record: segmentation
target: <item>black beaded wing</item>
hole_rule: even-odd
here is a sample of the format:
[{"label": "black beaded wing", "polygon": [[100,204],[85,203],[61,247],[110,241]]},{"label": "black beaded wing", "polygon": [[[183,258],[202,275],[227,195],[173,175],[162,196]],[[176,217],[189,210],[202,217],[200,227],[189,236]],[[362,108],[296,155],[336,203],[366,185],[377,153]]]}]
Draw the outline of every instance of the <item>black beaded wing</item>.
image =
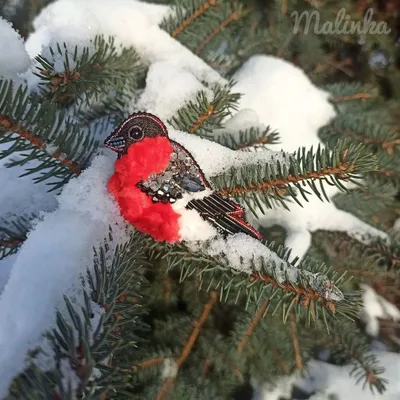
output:
[{"label": "black beaded wing", "polygon": [[[183,197],[184,193],[194,193],[203,191],[211,187],[200,168],[189,152],[181,145],[171,140],[171,144],[174,150],[171,154],[168,167],[161,174],[151,174],[147,180],[139,182],[137,185],[141,190],[149,195],[155,203],[160,202],[167,204],[172,204]],[[194,199],[188,202],[185,208],[196,210],[202,218],[208,221],[222,233],[225,234],[246,233],[258,239],[262,239],[260,233],[249,224],[243,220],[244,210],[240,205],[215,192],[200,199]]]}]

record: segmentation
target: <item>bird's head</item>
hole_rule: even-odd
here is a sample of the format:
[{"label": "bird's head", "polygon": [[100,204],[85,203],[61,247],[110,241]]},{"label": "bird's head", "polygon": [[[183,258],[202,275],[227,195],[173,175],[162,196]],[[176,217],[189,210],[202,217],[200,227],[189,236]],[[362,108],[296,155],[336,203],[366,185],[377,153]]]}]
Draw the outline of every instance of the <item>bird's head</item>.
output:
[{"label": "bird's head", "polygon": [[112,134],[108,136],[104,142],[104,146],[116,152],[121,156],[127,153],[129,147],[141,141],[146,138],[157,137],[164,137],[168,138],[168,132],[166,127],[162,121],[157,117],[149,113],[143,113],[136,113],[131,115],[125,120],[114,130]]}]

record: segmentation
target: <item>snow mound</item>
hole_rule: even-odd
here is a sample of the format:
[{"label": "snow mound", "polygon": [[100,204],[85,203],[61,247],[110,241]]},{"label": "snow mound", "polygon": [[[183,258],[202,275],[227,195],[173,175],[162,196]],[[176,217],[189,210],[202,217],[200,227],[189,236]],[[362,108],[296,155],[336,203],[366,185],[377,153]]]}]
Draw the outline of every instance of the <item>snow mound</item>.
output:
[{"label": "snow mound", "polygon": [[30,65],[30,59],[28,54],[25,49],[23,40],[17,32],[13,28],[11,24],[0,16],[0,54],[6,54],[6,57],[0,57],[0,77],[18,79],[18,74],[27,70]]}]

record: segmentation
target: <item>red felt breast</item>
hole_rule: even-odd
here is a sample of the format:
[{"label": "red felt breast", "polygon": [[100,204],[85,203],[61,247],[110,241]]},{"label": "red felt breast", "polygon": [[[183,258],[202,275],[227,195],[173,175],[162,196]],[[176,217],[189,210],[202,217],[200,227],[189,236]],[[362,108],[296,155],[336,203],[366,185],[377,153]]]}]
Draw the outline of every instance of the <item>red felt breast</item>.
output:
[{"label": "red felt breast", "polygon": [[156,137],[154,138],[146,138],[141,141],[130,146],[127,154],[118,159],[115,163],[115,172],[108,182],[108,190],[113,195],[119,206],[123,217],[140,231],[148,234],[158,241],[176,242],[180,239],[178,222],[180,215],[175,212],[170,204],[157,203],[153,203],[151,197],[141,191],[136,185],[141,180],[146,180],[151,173],[159,173],[167,168],[169,160],[169,156],[173,150],[168,139],[164,137]]}]

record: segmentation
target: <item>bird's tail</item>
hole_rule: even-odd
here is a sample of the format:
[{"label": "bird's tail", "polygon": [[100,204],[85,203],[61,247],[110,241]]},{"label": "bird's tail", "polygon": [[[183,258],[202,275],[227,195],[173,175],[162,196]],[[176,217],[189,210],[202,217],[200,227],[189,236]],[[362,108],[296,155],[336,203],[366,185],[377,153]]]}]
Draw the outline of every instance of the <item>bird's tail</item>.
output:
[{"label": "bird's tail", "polygon": [[192,200],[187,204],[186,208],[196,210],[204,219],[208,221],[219,230],[222,234],[228,234],[245,233],[261,241],[262,237],[261,234],[252,226],[243,219],[244,211],[243,207],[229,199],[217,193],[214,193],[201,199],[196,199]]}]

